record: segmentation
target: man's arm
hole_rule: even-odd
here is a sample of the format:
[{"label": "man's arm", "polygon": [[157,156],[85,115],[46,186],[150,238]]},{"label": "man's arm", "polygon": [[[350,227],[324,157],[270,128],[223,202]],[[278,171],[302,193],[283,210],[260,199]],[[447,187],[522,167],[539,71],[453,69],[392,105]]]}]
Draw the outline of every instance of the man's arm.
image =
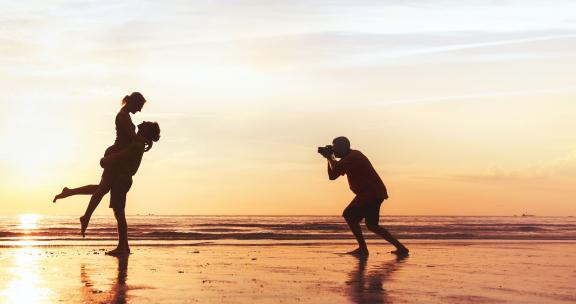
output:
[{"label": "man's arm", "polygon": [[337,161],[332,154],[328,157],[326,157],[328,164],[327,168],[328,172],[328,175],[330,180],[334,180],[338,178],[340,176],[345,174],[345,172],[343,164],[343,160]]},{"label": "man's arm", "polygon": [[102,168],[120,163],[124,161],[130,157],[133,153],[136,148],[135,144],[134,143],[123,149],[120,151],[113,153],[112,153],[100,159],[100,164]]},{"label": "man's arm", "polygon": [[334,173],[336,172],[332,169],[335,167],[337,161],[331,157],[327,158],[327,169],[328,175],[330,180],[334,180],[338,178],[341,175]]}]

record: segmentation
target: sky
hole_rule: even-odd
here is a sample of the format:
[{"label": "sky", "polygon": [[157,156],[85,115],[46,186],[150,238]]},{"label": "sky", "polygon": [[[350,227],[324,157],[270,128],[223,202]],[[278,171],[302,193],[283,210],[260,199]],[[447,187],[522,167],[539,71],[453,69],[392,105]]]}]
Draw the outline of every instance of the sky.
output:
[{"label": "sky", "polygon": [[[482,1],[460,0],[368,1],[100,1],[12,1],[0,1],[0,215],[25,213],[81,215],[89,198],[76,196],[52,205],[51,198],[63,188],[98,183],[102,171],[97,162],[114,139],[114,119],[123,96],[134,91],[142,92],[148,101],[142,112],[132,116],[136,124],[147,119],[160,123],[163,138],[145,156],[128,198],[127,214],[268,215],[338,215],[353,197],[344,178],[328,181],[325,162],[315,149],[331,142],[334,137],[344,135],[370,159],[389,189],[390,197],[383,205],[381,215],[512,215],[526,213],[541,215],[576,215],[576,86],[576,3],[572,1]],[[109,216],[107,196],[96,213]]]}]

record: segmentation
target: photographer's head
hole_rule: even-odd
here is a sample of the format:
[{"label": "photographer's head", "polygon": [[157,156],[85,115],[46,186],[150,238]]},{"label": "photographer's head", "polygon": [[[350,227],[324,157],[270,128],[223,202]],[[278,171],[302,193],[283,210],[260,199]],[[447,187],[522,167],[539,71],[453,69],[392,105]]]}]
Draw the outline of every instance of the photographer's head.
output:
[{"label": "photographer's head", "polygon": [[336,137],[333,141],[333,148],[334,156],[338,158],[342,158],[346,156],[350,151],[350,142],[346,137],[342,136],[338,137]]}]

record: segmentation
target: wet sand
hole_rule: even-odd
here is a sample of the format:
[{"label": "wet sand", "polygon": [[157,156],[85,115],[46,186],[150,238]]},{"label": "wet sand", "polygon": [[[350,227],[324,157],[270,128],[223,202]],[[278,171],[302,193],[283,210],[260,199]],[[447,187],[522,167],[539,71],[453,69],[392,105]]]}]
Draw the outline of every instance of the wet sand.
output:
[{"label": "wet sand", "polygon": [[572,303],[576,302],[576,242],[476,241],[408,242],[413,253],[403,260],[387,253],[391,246],[371,243],[372,254],[366,259],[336,253],[353,249],[353,244],[315,244],[251,245],[247,243],[233,244],[193,244],[186,246],[132,246],[133,254],[126,258],[106,257],[103,252],[111,246],[50,246],[6,247],[0,248],[0,303]]}]

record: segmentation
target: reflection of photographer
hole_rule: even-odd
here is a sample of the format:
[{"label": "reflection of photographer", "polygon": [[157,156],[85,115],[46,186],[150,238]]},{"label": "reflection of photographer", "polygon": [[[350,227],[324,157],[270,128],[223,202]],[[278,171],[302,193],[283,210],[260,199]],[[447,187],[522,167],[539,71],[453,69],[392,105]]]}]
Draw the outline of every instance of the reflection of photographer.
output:
[{"label": "reflection of photographer", "polygon": [[[351,190],[356,196],[344,211],[343,216],[357,240],[360,247],[349,254],[368,255],[367,246],[363,237],[360,222],[365,218],[366,225],[369,230],[381,236],[396,247],[395,253],[401,255],[407,255],[409,250],[395,238],[385,229],[379,225],[379,216],[380,206],[383,201],[388,198],[387,189],[368,159],[360,151],[351,149],[349,140],[345,137],[338,137],[333,140],[333,145],[318,148],[318,152],[328,160],[328,175],[330,180],[334,180],[343,175],[347,176],[348,182]],[[340,158],[339,162],[334,158]]]}]

